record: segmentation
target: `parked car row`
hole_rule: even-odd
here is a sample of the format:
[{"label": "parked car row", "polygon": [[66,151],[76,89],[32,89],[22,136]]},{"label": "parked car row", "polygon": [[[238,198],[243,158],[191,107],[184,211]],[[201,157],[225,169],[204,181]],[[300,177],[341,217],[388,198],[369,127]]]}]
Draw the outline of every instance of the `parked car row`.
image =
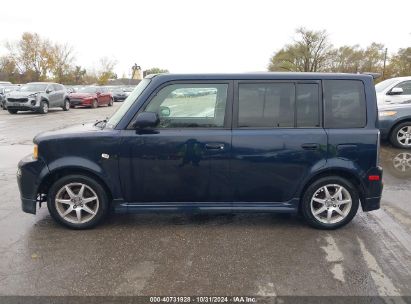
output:
[{"label": "parked car row", "polygon": [[114,101],[121,101],[125,100],[133,89],[133,87],[83,86],[65,86],[61,84],[48,82],[34,82],[21,85],[16,85],[6,82],[0,82],[0,106],[11,114],[15,114],[19,111],[32,111],[44,114],[48,113],[49,108],[61,108],[66,111],[77,106],[96,108],[103,105],[112,106]]}]

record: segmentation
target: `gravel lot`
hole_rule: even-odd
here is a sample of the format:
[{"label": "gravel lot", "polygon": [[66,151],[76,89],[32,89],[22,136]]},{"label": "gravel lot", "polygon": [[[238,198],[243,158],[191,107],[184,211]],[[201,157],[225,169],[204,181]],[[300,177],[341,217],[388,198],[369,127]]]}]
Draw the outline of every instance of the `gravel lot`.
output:
[{"label": "gravel lot", "polygon": [[340,230],[327,232],[311,229],[297,216],[266,214],[167,215],[163,214],[115,215],[93,231],[72,231],[55,224],[44,205],[35,216],[21,212],[15,174],[18,160],[32,151],[32,137],[39,132],[103,118],[112,114],[121,104],[115,103],[114,108],[104,107],[96,109],[72,109],[68,112],[53,109],[45,116],[32,113],[10,114],[6,111],[0,111],[0,264],[0,295],[251,295],[378,295],[382,296],[411,295],[411,161],[404,161],[411,157],[411,151],[399,150],[383,145],[380,158],[384,169],[384,188],[382,209],[369,213],[359,213],[352,223]]}]

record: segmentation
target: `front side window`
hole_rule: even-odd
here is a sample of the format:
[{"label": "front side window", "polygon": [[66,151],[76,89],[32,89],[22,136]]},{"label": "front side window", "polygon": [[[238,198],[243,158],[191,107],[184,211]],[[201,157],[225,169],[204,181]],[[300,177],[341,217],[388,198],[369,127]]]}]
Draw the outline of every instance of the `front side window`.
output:
[{"label": "front side window", "polygon": [[228,84],[172,84],[161,89],[150,102],[144,111],[157,113],[160,119],[159,128],[204,127],[223,127],[224,123],[227,97]]},{"label": "front side window", "polygon": [[405,81],[401,83],[396,86],[396,87],[404,89],[403,90],[402,96],[403,95],[411,95],[411,81]]},{"label": "front side window", "polygon": [[239,83],[239,104],[238,127],[266,127],[270,128],[287,127],[294,127],[294,83]]},{"label": "front side window", "polygon": [[366,126],[366,106],[364,90],[362,81],[350,80],[326,80],[323,82],[324,98],[324,122],[326,128],[360,128]]}]

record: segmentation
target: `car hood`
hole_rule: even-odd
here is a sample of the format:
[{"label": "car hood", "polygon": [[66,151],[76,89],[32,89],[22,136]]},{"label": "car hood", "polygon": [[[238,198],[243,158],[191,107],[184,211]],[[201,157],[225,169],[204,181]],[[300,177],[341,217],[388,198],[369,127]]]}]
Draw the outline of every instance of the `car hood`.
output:
[{"label": "car hood", "polygon": [[18,98],[27,97],[36,93],[44,93],[41,91],[23,91],[25,92],[19,91],[13,91],[9,93],[8,92],[8,97],[14,98]]},{"label": "car hood", "polygon": [[72,93],[68,96],[71,98],[85,98],[94,97],[97,95],[94,93]]},{"label": "car hood", "polygon": [[107,128],[103,129],[99,126],[96,126],[96,122],[89,122],[91,123],[86,123],[78,125],[71,126],[49,131],[43,132],[35,136],[33,142],[37,144],[42,142],[42,141],[58,139],[66,138],[81,137],[85,137],[93,133],[102,132],[107,132],[113,130]]},{"label": "car hood", "polygon": [[399,104],[379,104],[378,106],[378,110],[381,111],[391,110],[400,109],[411,109],[411,103],[405,103],[401,104],[397,103]]}]

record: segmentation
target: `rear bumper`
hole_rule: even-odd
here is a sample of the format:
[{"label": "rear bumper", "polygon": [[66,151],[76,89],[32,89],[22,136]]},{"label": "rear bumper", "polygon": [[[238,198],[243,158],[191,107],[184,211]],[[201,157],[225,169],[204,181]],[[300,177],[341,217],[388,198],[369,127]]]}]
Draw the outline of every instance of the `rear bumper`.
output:
[{"label": "rear bumper", "polygon": [[362,210],[365,212],[376,210],[380,208],[380,206],[381,196],[377,197],[371,198],[366,198],[365,201],[362,202]]},{"label": "rear bumper", "polygon": [[[376,210],[380,208],[380,204],[383,188],[382,176],[383,172],[382,168],[378,166],[371,169],[367,172],[366,176],[367,178],[365,182],[365,190],[364,197],[361,202],[363,211],[369,211]],[[377,176],[380,178],[377,180],[371,180],[370,176]]]}]

